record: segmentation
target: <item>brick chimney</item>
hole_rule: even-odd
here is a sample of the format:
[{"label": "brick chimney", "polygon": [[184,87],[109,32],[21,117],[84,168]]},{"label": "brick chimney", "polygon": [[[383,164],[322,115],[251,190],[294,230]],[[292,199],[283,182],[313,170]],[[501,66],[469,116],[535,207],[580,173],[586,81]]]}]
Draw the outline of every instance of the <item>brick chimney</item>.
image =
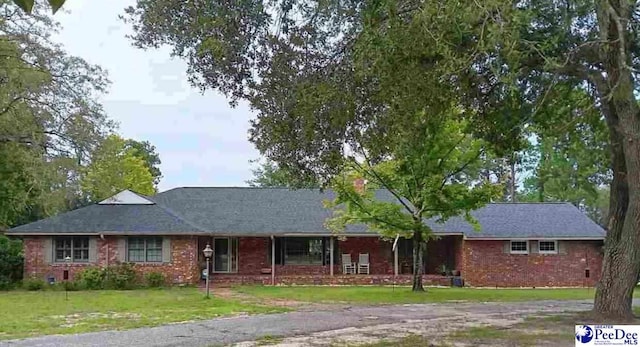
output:
[{"label": "brick chimney", "polygon": [[365,191],[367,180],[363,178],[356,178],[353,183],[355,189],[358,193],[363,194]]}]

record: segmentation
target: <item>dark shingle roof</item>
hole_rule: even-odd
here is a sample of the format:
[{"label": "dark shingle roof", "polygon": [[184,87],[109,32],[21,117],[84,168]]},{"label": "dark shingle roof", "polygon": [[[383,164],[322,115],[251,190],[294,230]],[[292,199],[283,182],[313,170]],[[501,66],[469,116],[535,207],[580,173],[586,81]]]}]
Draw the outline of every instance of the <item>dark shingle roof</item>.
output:
[{"label": "dark shingle roof", "polygon": [[473,217],[477,219],[482,227],[477,233],[465,220],[459,217],[452,218],[444,224],[431,223],[436,232],[455,231],[463,232],[467,238],[516,238],[520,237],[533,238],[604,238],[606,232],[577,208],[569,203],[497,203],[489,204],[482,208],[472,212]]},{"label": "dark shingle roof", "polygon": [[96,204],[64,213],[31,223],[10,229],[6,234],[19,233],[137,233],[188,232],[197,231],[197,228],[168,212],[163,208],[157,205],[107,205]]},{"label": "dark shingle roof", "polygon": [[[153,201],[156,205],[93,205],[29,224],[10,229],[8,233],[73,233],[77,232],[134,233],[213,233],[233,235],[327,234],[328,230],[324,226],[326,219],[332,216],[332,212],[323,206],[323,201],[335,198],[332,191],[321,192],[309,189],[292,190],[280,188],[195,188],[177,188],[146,198]],[[501,203],[488,205],[472,213],[482,226],[481,231],[477,232],[462,218],[453,218],[444,224],[429,222],[436,233],[462,233],[468,238],[604,238],[604,230],[571,204],[565,203]],[[346,234],[359,234],[368,232],[364,225],[354,225],[347,229]],[[393,201],[389,193],[385,191],[377,191],[377,198]]]}]

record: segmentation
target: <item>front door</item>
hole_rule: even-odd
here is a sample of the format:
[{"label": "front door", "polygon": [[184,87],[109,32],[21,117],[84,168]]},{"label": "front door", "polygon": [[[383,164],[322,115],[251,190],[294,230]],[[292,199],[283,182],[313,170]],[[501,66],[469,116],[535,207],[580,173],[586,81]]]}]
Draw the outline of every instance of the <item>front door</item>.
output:
[{"label": "front door", "polygon": [[228,238],[214,238],[214,257],[213,261],[214,265],[214,272],[230,272],[230,246]]}]

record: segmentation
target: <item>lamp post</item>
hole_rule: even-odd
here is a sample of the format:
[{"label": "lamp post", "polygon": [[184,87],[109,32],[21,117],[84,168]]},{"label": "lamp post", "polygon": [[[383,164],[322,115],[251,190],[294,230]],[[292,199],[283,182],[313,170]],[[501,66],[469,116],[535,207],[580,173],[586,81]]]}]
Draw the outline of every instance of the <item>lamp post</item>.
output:
[{"label": "lamp post", "polygon": [[69,270],[70,266],[71,258],[70,256],[66,256],[65,259],[67,274],[67,278],[65,284],[65,300],[68,301],[68,287],[69,277],[70,275]]},{"label": "lamp post", "polygon": [[210,298],[209,282],[210,284],[210,267],[209,263],[211,258],[213,254],[213,250],[209,244],[208,243],[203,251],[204,256],[206,260],[206,279],[205,277],[206,283],[206,298]]}]

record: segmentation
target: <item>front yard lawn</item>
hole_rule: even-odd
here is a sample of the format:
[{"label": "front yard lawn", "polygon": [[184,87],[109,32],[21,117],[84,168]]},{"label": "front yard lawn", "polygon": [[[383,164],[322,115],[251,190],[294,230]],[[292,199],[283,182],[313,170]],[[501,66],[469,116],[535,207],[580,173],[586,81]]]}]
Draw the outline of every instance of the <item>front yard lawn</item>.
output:
[{"label": "front yard lawn", "polygon": [[595,290],[588,288],[536,289],[486,289],[464,288],[428,288],[426,293],[413,293],[409,287],[385,287],[367,286],[345,287],[313,286],[294,286],[290,287],[270,286],[242,286],[234,288],[235,291],[245,294],[267,299],[282,299],[309,302],[340,302],[364,304],[386,304],[419,303],[454,301],[487,302],[498,301],[563,300],[593,299]]},{"label": "front yard lawn", "polygon": [[0,292],[0,339],[8,339],[51,334],[65,334],[114,329],[119,330],[145,326],[154,326],[169,323],[213,318],[226,315],[282,312],[286,309],[217,298],[206,300],[203,293],[195,288],[173,288],[169,289],[152,289],[125,291],[117,291],[109,290],[68,292],[68,302],[63,291],[46,291],[30,292],[20,291]]}]

